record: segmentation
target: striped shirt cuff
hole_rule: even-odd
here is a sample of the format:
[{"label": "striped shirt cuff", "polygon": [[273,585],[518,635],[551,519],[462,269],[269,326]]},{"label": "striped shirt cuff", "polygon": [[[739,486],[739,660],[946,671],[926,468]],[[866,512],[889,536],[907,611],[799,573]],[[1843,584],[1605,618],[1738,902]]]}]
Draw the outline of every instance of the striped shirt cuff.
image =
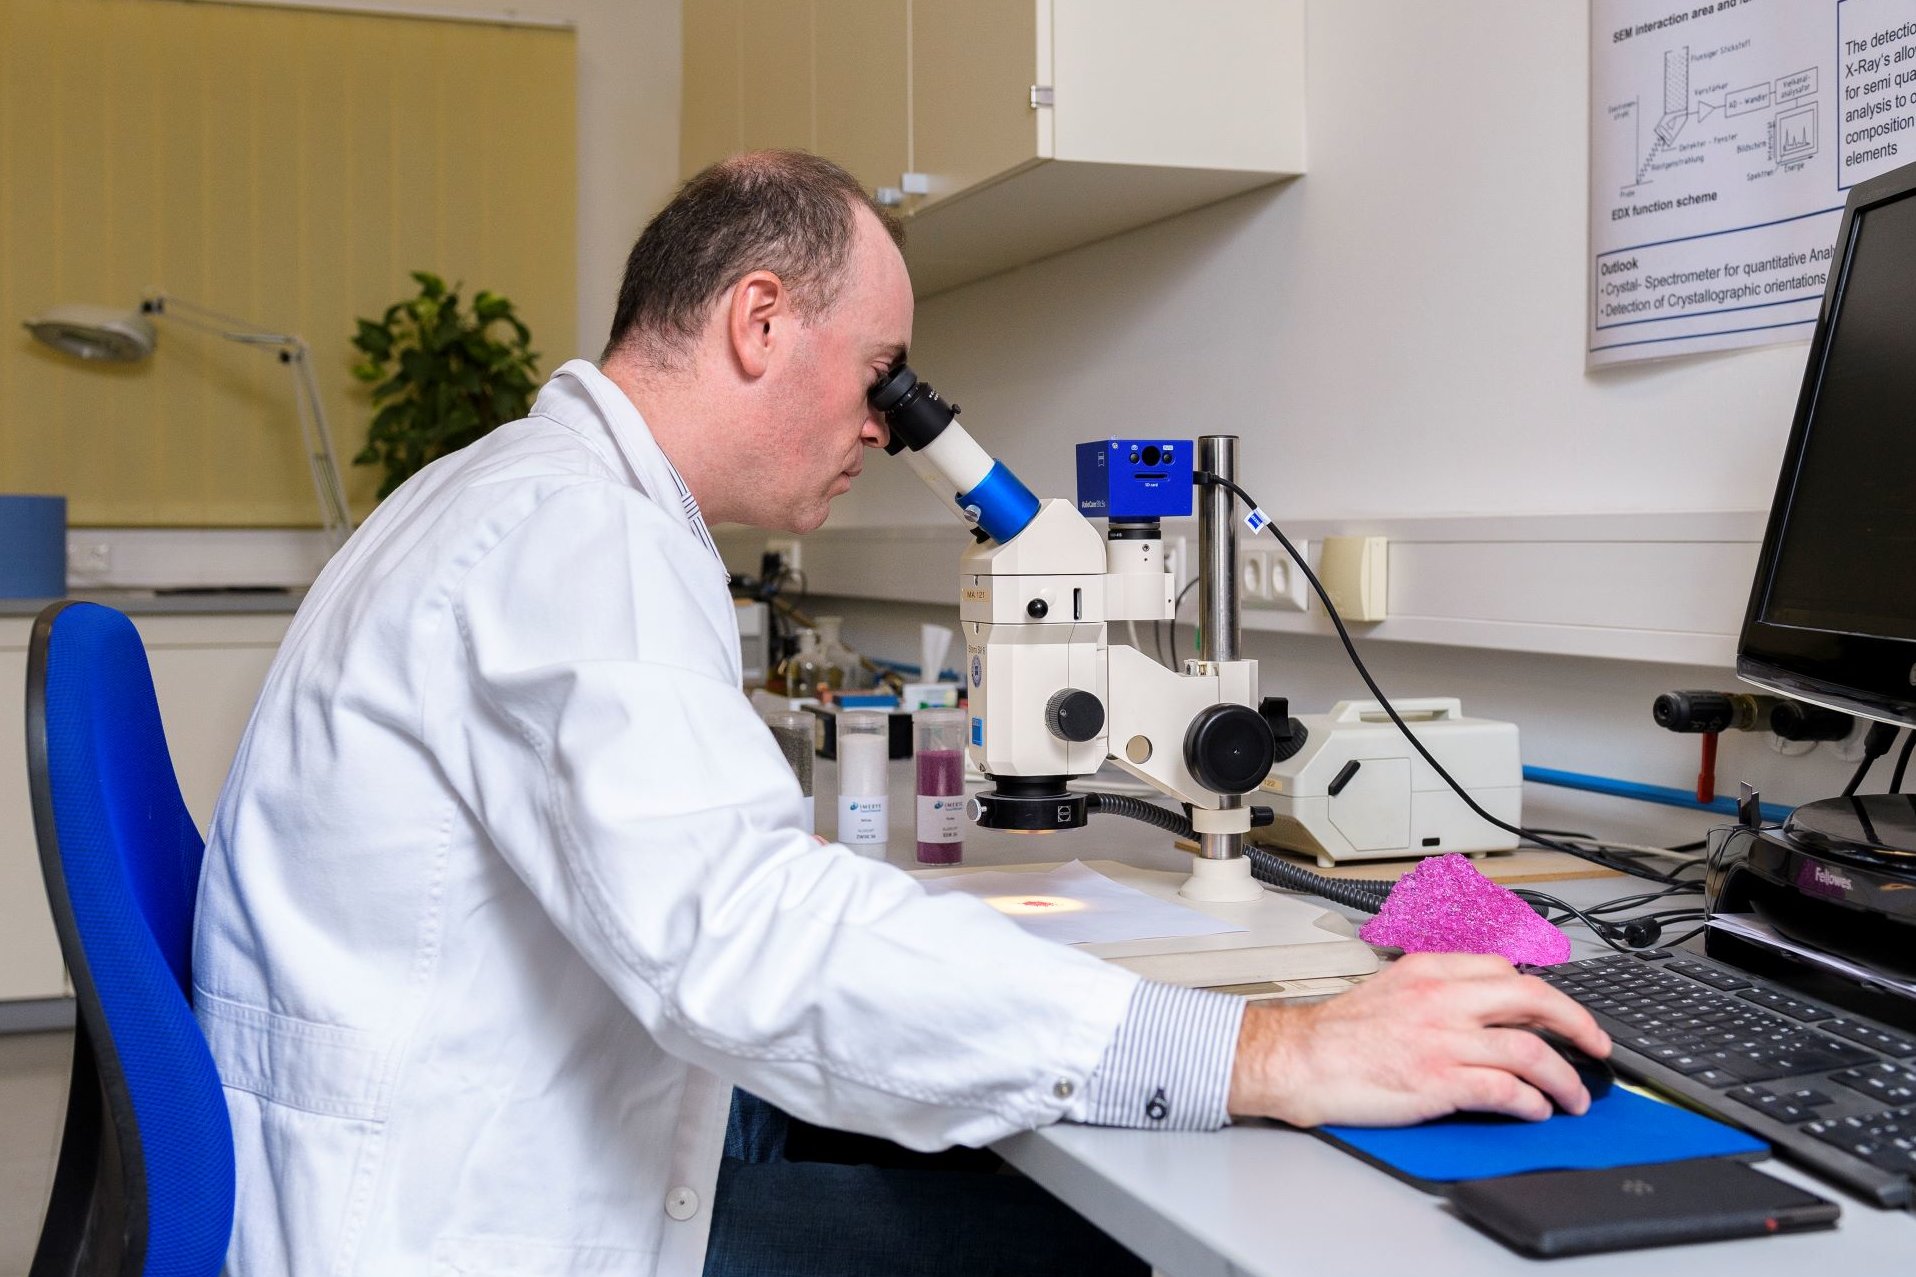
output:
[{"label": "striped shirt cuff", "polygon": [[1170,1130],[1213,1130],[1228,1123],[1227,1098],[1245,1000],[1235,996],[1141,980],[1133,993],[1125,1015],[1097,1067],[1066,1114],[1068,1120],[1097,1125]]}]

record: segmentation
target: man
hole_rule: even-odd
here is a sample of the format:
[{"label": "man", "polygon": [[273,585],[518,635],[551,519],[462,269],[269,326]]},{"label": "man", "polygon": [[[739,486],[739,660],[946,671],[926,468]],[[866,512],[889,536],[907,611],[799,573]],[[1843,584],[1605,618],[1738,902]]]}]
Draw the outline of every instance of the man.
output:
[{"label": "man", "polygon": [[1063,1119],[1190,1129],[1254,1113],[1296,1121],[1407,1122],[1465,1107],[1539,1117],[1587,1102],[1571,1068],[1516,1024],[1542,1024],[1602,1055],[1608,1044],[1584,1011],[1494,958],[1411,959],[1350,995],[1310,1008],[1244,1008],[1235,998],[1162,986],[1025,934],[975,900],[925,896],[908,876],[800,833],[799,792],[740,689],[733,610],[704,519],[810,532],[886,435],[865,394],[910,344],[913,297],[891,226],[841,169],[800,153],[761,153],[732,160],[691,180],[634,247],[605,359],[561,367],[527,418],[426,469],[384,503],[314,584],[268,677],[211,829],[195,959],[196,1006],[228,1090],[241,1190],[232,1257],[240,1273],[698,1273],[703,1262],[733,1085],[808,1121],[934,1150]]}]

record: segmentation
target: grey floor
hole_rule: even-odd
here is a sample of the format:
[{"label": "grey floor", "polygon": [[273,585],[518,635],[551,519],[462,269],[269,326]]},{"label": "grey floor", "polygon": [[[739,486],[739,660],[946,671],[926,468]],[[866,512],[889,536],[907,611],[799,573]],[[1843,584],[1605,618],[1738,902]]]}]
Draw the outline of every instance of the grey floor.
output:
[{"label": "grey floor", "polygon": [[0,1277],[26,1277],[30,1264],[53,1171],[64,1114],[72,1035],[67,1031],[0,1035]]}]

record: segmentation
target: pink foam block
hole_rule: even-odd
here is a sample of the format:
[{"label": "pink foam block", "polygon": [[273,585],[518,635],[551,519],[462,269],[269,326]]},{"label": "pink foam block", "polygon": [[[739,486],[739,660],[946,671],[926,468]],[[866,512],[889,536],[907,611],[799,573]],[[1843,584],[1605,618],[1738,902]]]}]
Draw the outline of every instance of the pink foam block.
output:
[{"label": "pink foam block", "polygon": [[1552,965],[1568,960],[1571,950],[1567,937],[1509,890],[1485,878],[1465,855],[1453,853],[1425,860],[1393,886],[1380,912],[1360,929],[1360,937],[1370,944],[1400,948],[1407,952],[1451,952],[1501,954],[1514,964]]}]

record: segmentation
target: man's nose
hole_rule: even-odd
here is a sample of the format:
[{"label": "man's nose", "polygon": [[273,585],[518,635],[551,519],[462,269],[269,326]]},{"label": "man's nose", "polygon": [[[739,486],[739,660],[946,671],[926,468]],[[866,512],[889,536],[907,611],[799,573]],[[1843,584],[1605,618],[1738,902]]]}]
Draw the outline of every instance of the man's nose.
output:
[{"label": "man's nose", "polygon": [[887,446],[889,439],[889,427],[882,414],[872,410],[868,414],[860,436],[866,447],[880,448]]}]

